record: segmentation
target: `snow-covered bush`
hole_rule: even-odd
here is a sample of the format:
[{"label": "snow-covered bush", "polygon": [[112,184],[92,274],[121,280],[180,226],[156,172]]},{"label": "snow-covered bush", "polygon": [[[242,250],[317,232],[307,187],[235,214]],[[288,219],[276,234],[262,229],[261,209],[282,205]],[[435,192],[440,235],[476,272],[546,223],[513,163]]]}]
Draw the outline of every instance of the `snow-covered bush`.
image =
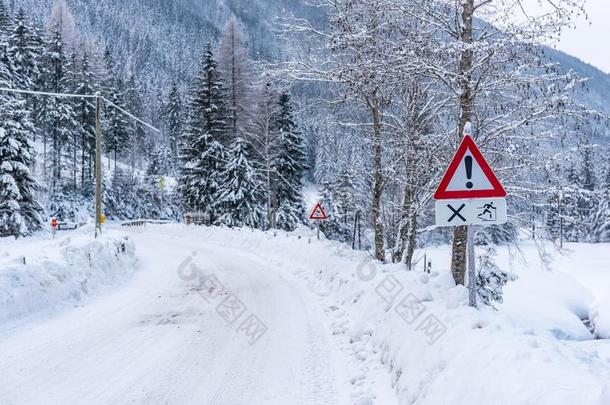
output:
[{"label": "snow-covered bush", "polygon": [[589,318],[591,322],[592,327],[596,337],[603,339],[610,339],[610,296],[597,302],[592,309]]},{"label": "snow-covered bush", "polygon": [[485,252],[477,257],[477,277],[476,281],[479,300],[486,305],[491,306],[495,303],[503,303],[502,289],[508,282],[516,280],[516,276],[512,273],[501,269],[495,262],[496,251],[494,245],[489,245],[485,248]]},{"label": "snow-covered bush", "polygon": [[[51,195],[46,203],[48,215],[62,220],[80,222],[85,220],[92,215],[94,208],[94,199],[93,192],[85,193],[66,187],[61,192]],[[90,189],[93,190],[93,185],[91,182]]]}]

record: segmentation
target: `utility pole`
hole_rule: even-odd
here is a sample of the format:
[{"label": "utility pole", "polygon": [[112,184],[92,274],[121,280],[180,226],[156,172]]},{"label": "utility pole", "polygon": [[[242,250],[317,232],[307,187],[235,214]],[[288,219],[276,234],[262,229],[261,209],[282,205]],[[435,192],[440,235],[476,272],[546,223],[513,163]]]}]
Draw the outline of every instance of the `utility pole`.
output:
[{"label": "utility pole", "polygon": [[98,92],[96,95],[96,149],[95,170],[96,186],[95,190],[96,194],[95,201],[96,199],[95,206],[96,215],[95,224],[95,237],[96,239],[101,232],[101,225],[102,207],[101,203],[102,185],[102,161],[101,138],[101,99]]},{"label": "utility pole", "polygon": [[467,271],[468,279],[469,301],[469,306],[476,308],[477,306],[477,296],[476,279],[475,260],[474,237],[475,230],[474,229],[474,225],[467,225],[467,264],[468,266]]},{"label": "utility pole", "polygon": [[361,250],[361,243],[360,226],[360,222],[361,212],[362,211],[358,210],[355,212],[354,219],[353,231],[352,242],[352,249],[355,250],[356,248],[356,241],[358,241],[358,250]]}]

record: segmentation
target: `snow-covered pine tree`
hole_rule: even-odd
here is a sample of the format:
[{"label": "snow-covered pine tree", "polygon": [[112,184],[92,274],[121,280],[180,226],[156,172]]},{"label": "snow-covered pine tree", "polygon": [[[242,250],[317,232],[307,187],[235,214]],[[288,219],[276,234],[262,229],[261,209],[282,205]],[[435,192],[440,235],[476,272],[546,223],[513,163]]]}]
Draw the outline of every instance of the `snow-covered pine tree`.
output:
[{"label": "snow-covered pine tree", "polygon": [[[80,175],[81,179],[81,185],[85,185],[93,176],[94,165],[95,145],[96,107],[92,99],[86,98],[76,100],[76,110],[80,133],[81,148],[80,165],[81,171]],[[95,79],[91,67],[89,51],[83,46],[81,50],[81,59],[78,68],[77,86],[75,90],[76,94],[90,95],[95,93]]]},{"label": "snow-covered pine tree", "polygon": [[171,174],[173,169],[173,159],[171,151],[168,146],[160,144],[154,147],[153,151],[149,154],[148,161],[148,165],[146,171],[146,177],[155,176],[158,178],[162,176],[167,176]]},{"label": "snow-covered pine tree", "polygon": [[582,232],[579,241],[594,242],[596,238],[594,230],[596,228],[595,215],[598,211],[602,196],[596,190],[596,182],[592,157],[593,151],[588,141],[584,145],[582,151],[582,160],[579,185],[580,184],[581,188],[578,193],[578,219]]},{"label": "snow-covered pine tree", "polygon": [[[41,228],[43,221],[41,215],[43,210],[35,198],[38,185],[31,175],[30,168],[34,160],[34,149],[29,139],[33,131],[33,127],[28,112],[25,108],[25,102],[20,95],[2,92],[0,96],[0,102],[3,106],[0,110],[0,236],[23,236]],[[0,61],[0,87],[13,87],[12,76],[4,61]]]},{"label": "snow-covered pine tree", "polygon": [[477,292],[480,302],[486,305],[493,307],[494,303],[503,303],[503,288],[508,282],[516,280],[516,275],[509,271],[503,271],[495,262],[496,251],[494,245],[488,242],[483,254],[477,257],[477,277],[476,282],[477,288]]},{"label": "snow-covered pine tree", "polygon": [[182,123],[183,115],[182,100],[175,80],[172,84],[169,95],[164,116],[165,118],[165,127],[167,131],[168,140],[171,153],[174,160],[178,159],[178,143],[182,129]]},{"label": "snow-covered pine tree", "polygon": [[317,146],[315,151],[314,170],[313,176],[316,183],[321,184],[327,183],[332,180],[334,174],[333,167],[334,158],[331,146],[329,148],[331,135],[325,132],[323,132],[318,134],[316,141],[318,146]]},{"label": "snow-covered pine tree", "polygon": [[[45,88],[44,80],[48,77],[49,68],[45,62],[49,60],[46,54],[47,48],[45,39],[40,26],[28,19],[23,9],[20,8],[17,13],[9,41],[9,53],[15,67],[14,78],[15,86],[33,90],[41,90]],[[34,126],[33,141],[42,138],[45,125],[45,105],[47,101],[43,96],[25,95],[26,106],[31,115]],[[42,159],[46,161],[46,149]]]},{"label": "snow-covered pine tree", "polygon": [[171,151],[167,145],[160,144],[155,146],[153,150],[149,155],[145,178],[143,186],[145,190],[145,195],[141,196],[148,206],[147,211],[151,217],[162,219],[166,219],[172,217],[173,203],[168,197],[166,190],[166,177],[172,173],[173,169],[173,159]]},{"label": "snow-covered pine tree", "polygon": [[322,182],[320,191],[321,195],[320,202],[323,208],[328,216],[328,220],[320,222],[320,229],[327,238],[343,242],[348,242],[351,238],[351,230],[341,219],[339,207],[336,200],[335,189],[336,184],[329,182]]},{"label": "snow-covered pine tree", "polygon": [[610,189],[610,149],[606,149],[606,151],[601,155],[605,157],[603,160],[603,165],[601,171],[600,179],[599,188],[604,189]]},{"label": "snow-covered pine tree", "polygon": [[[104,135],[103,139],[106,152],[108,155],[108,170],[111,170],[111,156],[113,157],[115,164],[114,174],[118,176],[117,165],[118,156],[129,146],[129,130],[128,123],[124,115],[118,110],[110,105],[104,105],[103,129]],[[115,60],[109,47],[107,46],[104,51],[102,59],[102,76],[100,84],[102,94],[105,98],[121,108],[125,108],[124,101],[124,87],[123,82],[118,74]]]},{"label": "snow-covered pine tree", "polygon": [[582,153],[581,178],[581,185],[584,190],[591,191],[595,190],[595,176],[593,172],[593,168],[591,156],[592,152],[591,147],[587,141],[583,148]]},{"label": "snow-covered pine tree", "polygon": [[562,180],[563,184],[560,194],[562,198],[555,200],[555,206],[551,209],[553,215],[557,216],[557,219],[551,219],[550,223],[553,227],[553,236],[557,238],[559,227],[563,229],[564,240],[571,241],[595,241],[596,237],[594,229],[596,228],[595,217],[602,198],[596,188],[595,176],[591,166],[591,148],[586,142],[584,147],[576,153],[566,156],[563,163],[565,175]]},{"label": "snow-covered pine tree", "polygon": [[[112,105],[107,105],[105,109],[105,122],[104,135],[105,147],[110,159],[110,155],[113,156],[115,173],[117,176],[117,166],[118,158],[128,149],[130,140],[129,123],[124,114]],[[125,109],[124,100],[123,82],[118,78],[114,83],[114,88],[111,92],[109,100],[116,106]]]},{"label": "snow-covered pine tree", "polygon": [[[8,72],[7,75],[14,75],[16,70],[14,61],[11,57],[10,46],[11,48],[10,39],[13,29],[14,23],[3,0],[0,0],[0,60],[3,64],[3,68]],[[11,80],[12,83],[15,80]]]},{"label": "snow-covered pine tree", "polygon": [[[63,186],[62,177],[63,172],[66,167],[66,161],[69,157],[69,144],[71,140],[73,131],[77,130],[78,126],[73,99],[54,97],[47,97],[45,108],[47,123],[46,127],[50,135],[51,157],[50,167],[51,175],[51,194],[55,193]],[[46,90],[55,93],[69,93],[73,91],[70,72],[71,68],[70,59],[66,53],[67,45],[64,39],[65,30],[63,25],[65,14],[58,14],[56,19],[51,19],[48,43],[49,48],[46,54],[48,58],[47,63],[49,67],[48,74],[45,80]]]},{"label": "snow-covered pine tree", "polygon": [[44,53],[42,40],[27,18],[24,10],[21,7],[16,14],[12,28],[9,34],[9,44],[8,53],[12,63],[15,84],[18,88],[25,89],[33,89],[40,83],[41,77],[43,71],[42,66]]},{"label": "snow-covered pine tree", "polygon": [[181,158],[182,164],[179,181],[179,189],[188,208],[208,213],[212,221],[218,217],[218,193],[221,181],[219,174],[226,156],[225,147],[223,143],[227,136],[227,116],[221,77],[209,43],[199,73],[195,78],[192,87],[188,109],[188,125],[182,136],[181,147]]},{"label": "snow-covered pine tree", "polygon": [[224,212],[215,223],[232,227],[239,227],[244,226],[254,228],[264,226],[264,198],[262,181],[249,160],[251,146],[239,136],[231,145],[227,154],[227,162],[224,166],[221,176],[222,186],[218,192],[219,204]]},{"label": "snow-covered pine tree", "polygon": [[596,196],[598,203],[595,211],[590,222],[592,225],[592,240],[596,242],[610,242],[610,157],[606,151],[606,157],[598,190],[596,192]]},{"label": "snow-covered pine tree", "polygon": [[4,30],[4,33],[8,32],[8,27],[12,24],[12,20],[9,9],[7,7],[4,1],[5,0],[0,0],[0,30]]},{"label": "snow-covered pine tree", "polygon": [[[68,161],[71,174],[71,188],[75,193],[78,188],[78,181],[80,169],[80,159],[82,143],[82,139],[84,131],[81,125],[78,112],[79,100],[74,98],[67,99],[74,113],[74,126],[71,132],[71,139],[66,148],[68,152],[67,161]],[[67,90],[71,93],[75,93],[79,84],[79,78],[78,55],[75,49],[70,52],[69,61],[67,68]]]},{"label": "snow-covered pine tree", "polygon": [[[22,7],[16,13],[12,31],[11,30],[9,38],[9,57],[13,62],[13,78],[16,88],[38,90],[42,89],[43,80],[47,76],[48,70],[45,64],[45,42],[43,36],[35,25],[29,21]],[[25,97],[26,103],[26,108],[30,111],[34,129],[31,140],[35,141],[42,132],[44,124],[44,120],[43,116],[44,110],[43,106],[46,101],[41,97],[30,95]]]},{"label": "snow-covered pine tree", "polygon": [[335,197],[334,198],[337,212],[336,213],[337,218],[344,227],[351,227],[356,208],[355,193],[354,176],[347,164],[343,164],[339,172],[333,187]]},{"label": "snow-covered pine tree", "polygon": [[[133,170],[135,167],[142,168],[143,157],[149,152],[147,148],[153,141],[147,138],[147,133],[144,129],[142,124],[134,120],[127,120],[128,137],[127,136],[130,153],[129,154],[129,160]],[[141,98],[141,93],[134,74],[132,73],[127,80],[123,94],[124,106],[126,110],[138,117],[143,117],[143,108]]]},{"label": "snow-covered pine tree", "polygon": [[144,217],[147,213],[142,207],[140,198],[141,186],[139,179],[131,173],[127,173],[122,168],[116,167],[109,184],[105,185],[106,193],[103,197],[106,215],[112,219],[132,219]]},{"label": "snow-covered pine tree", "polygon": [[274,125],[274,129],[278,134],[279,140],[274,165],[278,175],[275,197],[277,202],[277,227],[286,230],[294,230],[297,225],[304,222],[304,205],[302,191],[303,176],[306,169],[306,161],[304,140],[294,121],[292,105],[288,93],[282,92],[278,100],[279,108]]},{"label": "snow-covered pine tree", "polygon": [[109,99],[115,91],[115,81],[118,77],[118,74],[116,64],[110,48],[106,46],[101,57],[101,75],[100,82],[101,92],[104,97]]},{"label": "snow-covered pine tree", "polygon": [[556,231],[554,236],[558,237],[563,236],[563,240],[572,241],[578,240],[580,234],[580,230],[578,220],[578,191],[580,188],[580,181],[576,167],[578,163],[571,159],[567,159],[565,163],[566,164],[564,185],[560,189],[557,195],[557,205],[554,211],[557,216],[557,220],[555,226]]}]

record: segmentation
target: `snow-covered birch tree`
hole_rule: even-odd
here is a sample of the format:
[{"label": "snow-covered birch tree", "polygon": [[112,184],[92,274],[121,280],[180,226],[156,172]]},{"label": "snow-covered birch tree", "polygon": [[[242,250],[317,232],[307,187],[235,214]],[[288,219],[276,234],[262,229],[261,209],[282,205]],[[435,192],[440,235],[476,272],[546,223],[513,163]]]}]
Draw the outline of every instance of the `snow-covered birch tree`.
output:
[{"label": "snow-covered birch tree", "polygon": [[[527,175],[544,160],[538,155],[532,160],[531,148],[538,148],[542,152],[545,144],[570,132],[569,119],[577,118],[576,108],[572,108],[571,92],[579,80],[570,73],[564,74],[545,57],[544,45],[556,40],[561,30],[570,24],[570,19],[582,10],[583,1],[579,0],[541,1],[541,8],[533,10],[522,0],[465,0],[458,2],[444,2],[409,0],[400,5],[405,18],[421,21],[432,28],[429,37],[432,53],[424,55],[422,61],[427,73],[443,82],[448,92],[454,95],[453,114],[455,124],[450,143],[458,145],[468,121],[474,124],[474,138],[507,184],[509,191],[523,203],[531,194],[531,178]],[[466,258],[466,227],[456,227],[454,232],[451,267],[456,283],[463,283]]]}]

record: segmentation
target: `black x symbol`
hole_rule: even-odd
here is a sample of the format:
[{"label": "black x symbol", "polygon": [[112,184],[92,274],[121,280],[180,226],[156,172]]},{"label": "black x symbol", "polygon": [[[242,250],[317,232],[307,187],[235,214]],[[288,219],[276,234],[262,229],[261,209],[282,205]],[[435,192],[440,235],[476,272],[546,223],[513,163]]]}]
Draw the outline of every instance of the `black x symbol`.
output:
[{"label": "black x symbol", "polygon": [[467,204],[462,204],[458,209],[454,209],[451,205],[447,204],[447,206],[453,213],[449,219],[448,220],[450,223],[456,216],[463,220],[462,221],[466,222],[466,218],[461,215],[460,212],[465,206]]}]

